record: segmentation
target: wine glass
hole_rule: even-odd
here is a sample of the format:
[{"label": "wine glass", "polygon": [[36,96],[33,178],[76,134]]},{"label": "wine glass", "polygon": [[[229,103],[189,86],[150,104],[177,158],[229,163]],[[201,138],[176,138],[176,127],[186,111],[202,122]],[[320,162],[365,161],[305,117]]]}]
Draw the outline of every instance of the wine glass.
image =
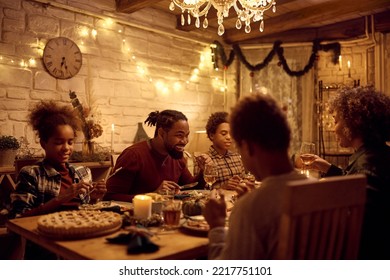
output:
[{"label": "wine glass", "polygon": [[315,151],[315,144],[313,143],[308,142],[304,142],[301,144],[300,153],[300,157],[302,161],[301,173],[304,174],[308,175],[307,172],[307,167],[312,164],[315,159],[315,155],[314,157]]},{"label": "wine glass", "polygon": [[215,165],[206,165],[204,169],[204,174],[203,172],[204,179],[207,184],[206,189],[207,187],[210,191],[212,189],[212,185],[215,183],[217,179],[218,173],[217,169]]}]

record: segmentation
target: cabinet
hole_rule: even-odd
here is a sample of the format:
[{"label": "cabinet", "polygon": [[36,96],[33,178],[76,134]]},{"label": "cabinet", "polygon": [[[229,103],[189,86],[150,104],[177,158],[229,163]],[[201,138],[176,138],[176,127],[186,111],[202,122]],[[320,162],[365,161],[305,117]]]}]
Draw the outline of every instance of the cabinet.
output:
[{"label": "cabinet", "polygon": [[337,141],[334,129],[334,122],[332,114],[329,113],[329,100],[332,96],[336,94],[337,90],[344,86],[341,84],[330,84],[326,85],[321,81],[319,81],[319,87],[317,99],[318,128],[318,140],[319,156],[323,158],[333,164],[342,168],[344,168],[348,165],[348,161],[353,152],[351,148],[344,148],[340,147]]}]

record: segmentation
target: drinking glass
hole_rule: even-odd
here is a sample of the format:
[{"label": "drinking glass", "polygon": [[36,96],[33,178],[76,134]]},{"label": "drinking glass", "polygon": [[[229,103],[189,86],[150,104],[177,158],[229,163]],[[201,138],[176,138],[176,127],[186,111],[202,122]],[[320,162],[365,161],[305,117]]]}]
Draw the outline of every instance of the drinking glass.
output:
[{"label": "drinking glass", "polygon": [[315,155],[314,157],[315,151],[315,144],[310,142],[304,142],[301,144],[300,153],[300,157],[302,161],[301,173],[304,174],[306,174],[308,169],[307,167],[312,164],[312,163],[315,159]]},{"label": "drinking glass", "polygon": [[218,173],[217,169],[215,165],[206,165],[204,169],[204,179],[207,184],[206,187],[207,188],[210,190],[212,189],[212,185],[216,182],[218,174]]},{"label": "drinking glass", "polygon": [[164,228],[167,229],[174,229],[180,226],[180,222],[182,207],[182,201],[180,200],[167,200],[162,202],[162,211],[164,223]]}]

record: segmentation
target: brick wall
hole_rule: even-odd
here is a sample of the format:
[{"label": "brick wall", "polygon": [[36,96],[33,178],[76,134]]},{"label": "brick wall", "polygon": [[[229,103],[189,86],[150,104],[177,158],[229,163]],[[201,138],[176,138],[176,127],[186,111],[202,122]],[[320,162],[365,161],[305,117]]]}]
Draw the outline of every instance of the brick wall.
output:
[{"label": "brick wall", "polygon": [[[64,0],[50,1],[64,6],[63,8],[54,6],[45,7],[35,1],[21,0],[0,0],[0,134],[11,134],[17,136],[25,136],[34,147],[39,147],[37,140],[27,122],[28,107],[41,100],[56,100],[63,103],[69,103],[68,90],[74,90],[84,105],[90,105],[104,129],[104,134],[95,141],[108,148],[111,141],[111,124],[115,123],[114,148],[117,153],[132,143],[137,129],[137,123],[145,120],[150,111],[176,108],[188,115],[191,131],[202,130],[209,115],[213,112],[221,110],[229,110],[235,103],[238,95],[237,80],[241,83],[240,88],[245,90],[248,86],[244,77],[237,77],[236,62],[227,71],[227,90],[225,95],[221,90],[223,75],[222,71],[217,72],[212,68],[208,43],[218,38],[214,31],[188,32],[175,30],[176,19],[168,14],[151,9],[146,9],[129,15],[115,14],[115,0],[99,0],[95,1],[83,0]],[[330,57],[331,53],[321,51],[316,72],[316,81],[321,80],[326,84],[352,84],[354,80],[360,80],[361,85],[374,84],[377,79],[374,48],[369,48],[373,41],[368,41],[352,44],[342,44],[342,67],[332,64]],[[83,55],[83,66],[76,76],[68,80],[59,80],[52,77],[45,71],[40,56],[45,43],[49,39],[58,36],[65,36],[75,41],[81,48]],[[385,34],[379,43],[384,45],[384,77],[388,76],[390,66],[388,56],[390,45]],[[115,20],[110,24],[102,19],[102,15],[110,15]],[[347,61],[351,60],[351,77],[348,77]],[[385,78],[385,92],[389,93],[390,82]],[[154,128],[145,127],[149,136],[153,136]],[[197,67],[200,72],[195,79],[190,79]],[[36,66],[29,66],[29,58],[35,58]],[[164,32],[151,32],[137,26],[159,30]],[[98,32],[95,39],[91,34],[92,28]],[[27,66],[21,66],[22,60]],[[308,116],[297,116],[302,119]],[[276,60],[270,65],[276,65]],[[257,60],[249,61],[254,64]]]},{"label": "brick wall", "polygon": [[[115,124],[114,149],[119,152],[132,143],[137,129],[137,123],[144,121],[149,113],[155,110],[174,109],[182,111],[189,119],[191,131],[204,129],[207,118],[213,111],[228,110],[235,103],[236,87],[234,66],[227,71],[227,93],[221,91],[223,72],[214,70],[211,61],[209,44],[216,38],[209,32],[182,32],[175,29],[176,19],[151,9],[129,15],[115,14],[115,1],[100,0],[91,2],[87,0],[73,1],[53,1],[65,7],[49,6],[45,7],[36,2],[20,0],[0,0],[0,134],[11,134],[18,137],[25,136],[34,147],[39,147],[37,140],[27,122],[28,107],[41,100],[55,100],[62,103],[69,103],[68,90],[74,90],[84,105],[90,106],[104,130],[103,135],[96,140],[100,145],[109,147],[111,142],[111,123]],[[79,73],[73,78],[66,80],[55,79],[46,72],[41,59],[42,49],[48,39],[60,36],[68,37],[78,44],[83,54],[83,65]],[[152,32],[137,28],[137,25],[170,32]],[[114,21],[110,23],[104,20],[100,16],[110,14]],[[144,127],[149,136],[153,136],[154,128]],[[28,64],[31,57],[37,61],[35,66]],[[97,31],[96,39],[91,34],[93,29]],[[193,76],[197,68],[198,74]]]}]

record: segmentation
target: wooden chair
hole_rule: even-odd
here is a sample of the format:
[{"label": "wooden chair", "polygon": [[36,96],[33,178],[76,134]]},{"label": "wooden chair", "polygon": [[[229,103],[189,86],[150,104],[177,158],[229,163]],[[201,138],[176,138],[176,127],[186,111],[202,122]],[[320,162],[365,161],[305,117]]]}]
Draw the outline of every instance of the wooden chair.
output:
[{"label": "wooden chair", "polygon": [[277,256],[278,259],[319,259],[323,260],[328,259],[334,260],[343,259],[356,259],[358,254],[361,230],[363,219],[366,194],[366,177],[363,175],[351,175],[349,176],[331,177],[318,181],[311,181],[303,180],[290,182],[286,191],[286,197],[281,218]]}]

